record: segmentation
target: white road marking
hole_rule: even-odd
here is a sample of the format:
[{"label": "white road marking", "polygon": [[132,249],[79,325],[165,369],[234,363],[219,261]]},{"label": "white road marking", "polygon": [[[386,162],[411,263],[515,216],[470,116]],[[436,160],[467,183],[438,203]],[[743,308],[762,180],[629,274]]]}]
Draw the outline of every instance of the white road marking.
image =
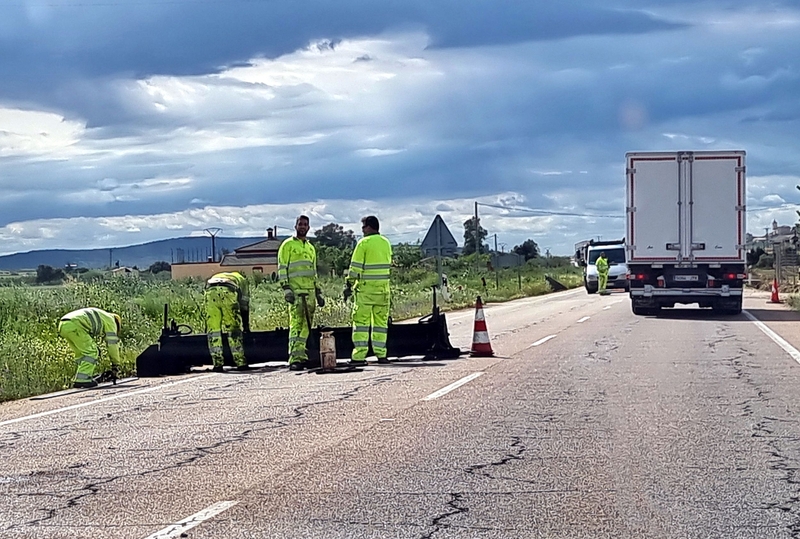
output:
[{"label": "white road marking", "polygon": [[209,374],[201,376],[189,378],[157,385],[135,391],[122,393],[116,395],[51,410],[34,414],[0,422],[0,427],[28,420],[56,414],[62,412],[77,409],[134,395],[150,392],[159,389],[205,378],[215,376],[215,374]]},{"label": "white road marking", "polygon": [[[581,293],[585,293],[582,287],[581,288],[562,292],[545,294],[534,299],[528,298],[499,303],[483,304],[484,311],[492,311],[497,314],[501,311],[509,309],[524,309],[534,305],[556,301],[562,298],[569,297]],[[474,317],[474,308],[470,310],[468,308],[463,310],[447,312],[448,323],[452,323],[463,318]],[[417,318],[406,320],[406,322],[416,322]]]},{"label": "white road marking", "polygon": [[799,351],[753,315],[747,311],[743,311],[743,314],[749,319],[764,333],[769,337],[793,358],[796,362],[800,363],[800,351]]},{"label": "white road marking", "polygon": [[608,310],[612,308],[612,306],[610,305],[606,306],[602,309],[604,310]]},{"label": "white road marking", "polygon": [[146,539],[170,539],[178,536],[210,519],[237,504],[237,501],[222,501],[216,503],[201,511],[177,523],[171,525],[147,537]]},{"label": "white road marking", "polygon": [[477,372],[469,375],[449,385],[442,388],[422,399],[424,401],[428,401],[436,399],[440,397],[475,379],[485,373],[483,372]]},{"label": "white road marking", "polygon": [[588,316],[585,316],[577,321],[577,323],[582,323],[589,320],[592,317]]},{"label": "white road marking", "polygon": [[556,337],[555,333],[554,335],[550,335],[543,338],[531,344],[528,348],[533,347],[539,346]]}]

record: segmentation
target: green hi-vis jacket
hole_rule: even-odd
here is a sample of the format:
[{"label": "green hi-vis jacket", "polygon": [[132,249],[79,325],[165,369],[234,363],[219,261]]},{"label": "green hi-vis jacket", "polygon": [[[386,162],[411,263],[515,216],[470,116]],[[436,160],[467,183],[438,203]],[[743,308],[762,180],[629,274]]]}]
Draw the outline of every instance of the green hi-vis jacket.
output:
[{"label": "green hi-vis jacket", "polygon": [[71,321],[86,330],[88,334],[95,338],[103,337],[106,343],[109,357],[113,364],[119,364],[120,359],[119,352],[119,338],[117,332],[117,326],[116,315],[95,307],[89,307],[73,311],[65,315],[60,319],[63,321]]},{"label": "green hi-vis jacket", "polygon": [[293,290],[315,290],[317,283],[316,260],[316,251],[313,245],[308,241],[304,241],[295,237],[285,239],[278,250],[278,278],[282,287],[288,286]]},{"label": "green hi-vis jacket", "polygon": [[609,270],[609,265],[607,259],[600,257],[598,257],[595,264],[599,274],[607,274]]},{"label": "green hi-vis jacket", "polygon": [[223,286],[237,293],[239,305],[241,311],[249,311],[249,284],[246,278],[238,272],[227,272],[217,273],[207,280],[206,284],[206,288],[217,286]]},{"label": "green hi-vis jacket", "polygon": [[390,293],[390,273],[392,258],[392,248],[390,242],[383,236],[379,234],[372,234],[359,240],[352,255],[348,273],[347,281],[355,284],[354,288],[359,292],[370,293]]}]

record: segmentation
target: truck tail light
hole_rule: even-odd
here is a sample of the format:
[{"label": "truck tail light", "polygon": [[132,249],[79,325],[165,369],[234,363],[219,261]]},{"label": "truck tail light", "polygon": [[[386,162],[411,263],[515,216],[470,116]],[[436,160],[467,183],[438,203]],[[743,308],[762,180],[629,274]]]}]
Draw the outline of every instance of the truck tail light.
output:
[{"label": "truck tail light", "polygon": [[664,277],[663,276],[659,276],[657,279],[657,283],[658,287],[665,288],[666,286],[666,282]]}]

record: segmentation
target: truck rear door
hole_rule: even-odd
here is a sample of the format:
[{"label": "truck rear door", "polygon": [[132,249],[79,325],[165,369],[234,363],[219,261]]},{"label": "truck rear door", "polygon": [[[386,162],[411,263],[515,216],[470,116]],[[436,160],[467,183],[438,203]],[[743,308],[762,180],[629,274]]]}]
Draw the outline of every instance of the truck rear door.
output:
[{"label": "truck rear door", "polygon": [[689,241],[692,247],[686,254],[699,262],[745,262],[744,242],[745,226],[745,152],[693,152],[690,157],[683,159],[689,166],[690,173],[686,179],[690,198],[687,208],[689,213],[690,231]]},{"label": "truck rear door", "polygon": [[681,204],[679,158],[676,152],[660,153],[626,153],[627,169],[627,242],[629,254],[629,262],[652,263],[671,262],[681,259],[679,247],[682,233],[680,216]]}]

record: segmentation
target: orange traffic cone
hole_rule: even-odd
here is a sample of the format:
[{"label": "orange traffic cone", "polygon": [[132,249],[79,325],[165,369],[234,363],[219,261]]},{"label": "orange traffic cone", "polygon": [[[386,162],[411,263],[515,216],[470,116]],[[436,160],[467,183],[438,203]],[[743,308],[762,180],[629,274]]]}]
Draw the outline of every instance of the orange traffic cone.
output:
[{"label": "orange traffic cone", "polygon": [[470,354],[470,357],[490,357],[494,355],[489,338],[488,332],[484,316],[481,298],[479,295],[476,301],[476,308],[472,346]]},{"label": "orange traffic cone", "polygon": [[771,298],[769,302],[772,303],[782,303],[782,302],[779,298],[779,291],[777,279],[776,277],[773,281],[771,293]]}]

